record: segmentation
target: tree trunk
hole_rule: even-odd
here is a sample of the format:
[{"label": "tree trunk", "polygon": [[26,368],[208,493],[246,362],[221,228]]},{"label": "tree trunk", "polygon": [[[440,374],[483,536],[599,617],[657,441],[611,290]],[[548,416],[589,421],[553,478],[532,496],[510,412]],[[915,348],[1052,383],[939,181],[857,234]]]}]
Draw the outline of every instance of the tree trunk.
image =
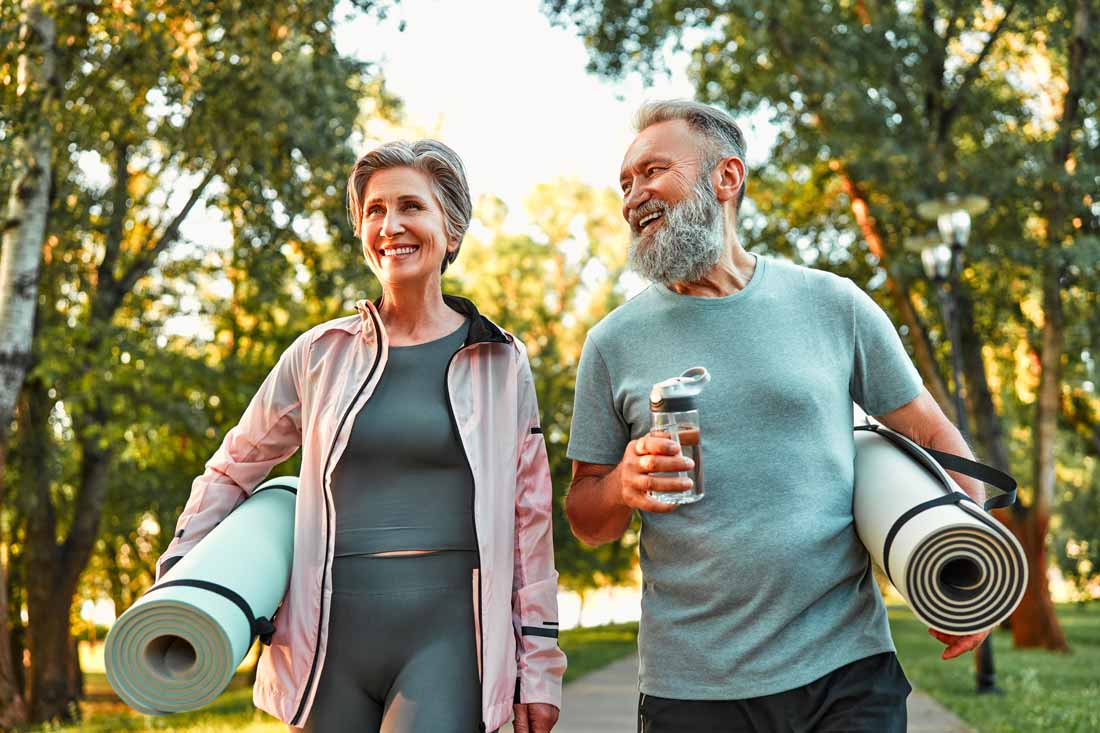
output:
[{"label": "tree trunk", "polygon": [[1049,589],[1047,570],[1049,564],[1046,548],[1046,538],[1050,518],[1042,519],[1034,509],[1021,513],[1012,513],[1007,516],[1007,524],[1022,544],[1028,565],[1028,580],[1023,599],[1010,618],[1014,646],[1018,648],[1042,648],[1062,652],[1070,652],[1069,647],[1056,616]]},{"label": "tree trunk", "polygon": [[[73,524],[63,542],[58,543],[56,513],[50,498],[51,476],[44,470],[28,477],[27,539],[25,553],[28,578],[51,578],[50,583],[29,583],[26,590],[28,613],[28,646],[31,658],[28,692],[31,721],[72,720],[78,709],[75,704],[80,690],[74,689],[73,652],[70,617],[78,580],[94,544],[103,503],[110,453],[86,437],[87,426],[75,426],[82,449],[81,479],[75,500]],[[37,378],[27,381],[27,431],[23,444],[29,461],[45,466],[48,459],[48,416],[53,404],[43,384]],[[89,419],[96,420],[94,409]]]},{"label": "tree trunk", "polygon": [[[37,2],[26,0],[20,36],[21,50],[16,69],[16,96],[26,113],[27,124],[25,136],[17,136],[11,144],[14,173],[0,240],[0,484],[5,482],[8,430],[30,360],[40,258],[45,236],[51,182],[49,105],[55,94],[55,25]],[[0,729],[6,729],[25,721],[26,711],[12,665],[10,630],[8,625],[7,560],[0,556]]]},{"label": "tree trunk", "polygon": [[1072,152],[1074,133],[1080,125],[1081,102],[1084,92],[1086,62],[1089,51],[1090,3],[1086,0],[1076,0],[1068,47],[1067,89],[1047,171],[1042,200],[1047,224],[1041,270],[1043,318],[1039,359],[1041,371],[1033,433],[1033,503],[1025,514],[1013,516],[1013,528],[1023,544],[1032,565],[1028,591],[1013,617],[1013,634],[1016,647],[1039,647],[1068,652],[1069,647],[1055,615],[1046,576],[1046,538],[1055,499],[1056,478],[1055,469],[1058,420],[1062,407],[1061,363],[1064,347],[1064,313],[1061,284],[1063,243],[1072,233],[1067,224],[1065,185],[1061,181]]},{"label": "tree trunk", "polygon": [[[21,693],[20,677],[16,673],[9,623],[10,612],[8,598],[8,566],[7,539],[0,534],[0,730],[8,730],[26,721],[26,709]],[[5,480],[0,473],[0,507],[4,506]],[[5,445],[0,442],[0,472],[4,464]],[[5,431],[0,430],[1,442]]]},{"label": "tree trunk", "polygon": [[925,330],[910,302],[908,288],[892,274],[890,259],[886,251],[881,233],[870,211],[866,196],[840,161],[833,161],[830,166],[839,176],[842,186],[850,201],[850,207],[871,253],[875,255],[886,274],[886,287],[903,323],[909,330],[913,347],[915,364],[927,388],[941,408],[950,417],[954,415],[955,410],[926,337]]},{"label": "tree trunk", "polygon": [[7,220],[3,222],[2,249],[0,253],[0,438],[5,439],[31,355],[32,332],[36,306],[40,259],[45,237],[51,179],[50,156],[50,126],[46,115],[54,84],[54,56],[55,30],[53,21],[36,3],[24,2],[24,22],[20,34],[23,51],[18,59],[16,96],[26,109],[27,133],[12,140],[13,180],[7,204]]},{"label": "tree trunk", "polygon": [[1001,418],[997,413],[987,378],[981,340],[975,329],[972,299],[965,289],[959,288],[956,302],[959,325],[964,377],[966,388],[967,408],[973,420],[972,441],[979,457],[987,463],[1005,472],[1010,472],[1010,461]]}]

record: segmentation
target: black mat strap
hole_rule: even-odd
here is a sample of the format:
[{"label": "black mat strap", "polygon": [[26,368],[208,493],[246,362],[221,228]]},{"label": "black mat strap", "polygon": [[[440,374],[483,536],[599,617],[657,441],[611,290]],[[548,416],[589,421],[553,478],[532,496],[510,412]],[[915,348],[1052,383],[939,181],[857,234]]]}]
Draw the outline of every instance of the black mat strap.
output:
[{"label": "black mat strap", "polygon": [[218,594],[234,603],[242,611],[246,618],[252,635],[259,638],[264,645],[270,646],[275,627],[271,620],[265,617],[256,617],[246,600],[232,589],[219,584],[208,581],[193,579],[179,579],[163,582],[155,585],[146,591],[146,595],[159,589],[171,587],[193,587],[209,591]]}]

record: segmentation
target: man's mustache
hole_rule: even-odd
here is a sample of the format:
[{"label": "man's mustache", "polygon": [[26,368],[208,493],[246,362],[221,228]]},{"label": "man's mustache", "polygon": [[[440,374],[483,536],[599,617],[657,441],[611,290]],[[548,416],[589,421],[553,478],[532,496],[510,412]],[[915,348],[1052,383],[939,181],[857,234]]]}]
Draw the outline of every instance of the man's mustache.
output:
[{"label": "man's mustache", "polygon": [[634,230],[638,230],[638,224],[642,218],[656,212],[667,213],[669,206],[666,202],[654,199],[644,203],[630,213],[629,218],[629,223]]}]

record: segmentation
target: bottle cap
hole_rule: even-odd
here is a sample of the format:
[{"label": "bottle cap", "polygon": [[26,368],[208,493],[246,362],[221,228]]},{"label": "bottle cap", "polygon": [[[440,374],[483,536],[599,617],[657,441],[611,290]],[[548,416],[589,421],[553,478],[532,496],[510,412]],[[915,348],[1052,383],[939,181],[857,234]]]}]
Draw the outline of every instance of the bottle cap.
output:
[{"label": "bottle cap", "polygon": [[650,395],[651,412],[682,412],[696,409],[695,404],[695,399],[701,392],[705,384],[711,379],[705,367],[694,367],[685,371],[681,376],[668,379],[653,385]]}]

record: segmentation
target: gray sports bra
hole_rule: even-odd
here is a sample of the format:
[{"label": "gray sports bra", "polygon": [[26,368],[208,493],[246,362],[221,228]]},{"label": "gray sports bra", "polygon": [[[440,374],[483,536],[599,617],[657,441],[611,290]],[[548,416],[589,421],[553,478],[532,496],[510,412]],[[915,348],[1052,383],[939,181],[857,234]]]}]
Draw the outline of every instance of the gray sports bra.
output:
[{"label": "gray sports bra", "polygon": [[348,445],[331,477],[336,517],[335,557],[406,550],[477,550],[473,520],[473,479],[449,410],[445,376],[451,357],[464,343],[469,326],[469,319],[457,330],[437,340],[413,346],[390,347],[387,365],[373,395],[356,417]]}]

